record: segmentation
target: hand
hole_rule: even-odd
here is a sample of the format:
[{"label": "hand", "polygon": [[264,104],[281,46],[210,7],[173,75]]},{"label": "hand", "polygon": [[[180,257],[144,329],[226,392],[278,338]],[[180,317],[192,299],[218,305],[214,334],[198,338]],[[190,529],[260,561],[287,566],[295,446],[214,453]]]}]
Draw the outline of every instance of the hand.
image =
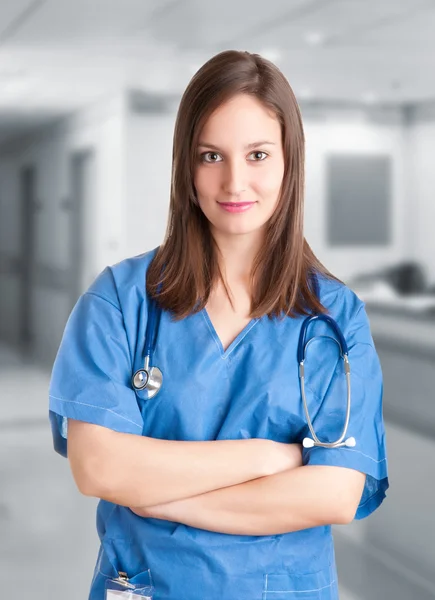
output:
[{"label": "hand", "polygon": [[291,470],[303,465],[302,458],[302,445],[297,443],[285,443],[270,441],[271,445],[270,460],[270,466],[271,472],[268,474],[273,475],[286,470]]},{"label": "hand", "polygon": [[146,507],[129,507],[132,512],[141,517],[146,518],[152,518],[171,521],[176,520],[177,515],[181,512],[183,515],[193,498],[188,498]]},{"label": "hand", "polygon": [[164,507],[166,505],[156,505],[149,507],[129,507],[132,512],[141,517],[146,518],[159,518],[163,515]]},{"label": "hand", "polygon": [[150,516],[147,511],[148,511],[148,507],[129,507],[130,510],[137,515],[141,517],[150,517]]}]

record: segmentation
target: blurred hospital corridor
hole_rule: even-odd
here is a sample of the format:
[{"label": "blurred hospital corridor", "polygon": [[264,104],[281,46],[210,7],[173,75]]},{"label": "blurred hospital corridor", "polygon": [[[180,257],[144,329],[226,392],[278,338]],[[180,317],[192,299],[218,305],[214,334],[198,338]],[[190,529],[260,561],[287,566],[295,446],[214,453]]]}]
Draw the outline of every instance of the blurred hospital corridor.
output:
[{"label": "blurred hospital corridor", "polygon": [[34,600],[87,600],[99,545],[95,525],[96,500],[79,494],[66,460],[54,452],[48,414],[48,388],[52,368],[67,320],[76,302],[105,267],[156,248],[164,239],[169,204],[174,124],[182,93],[199,66],[216,53],[229,48],[258,52],[275,63],[287,77],[300,106],[305,134],[305,238],[322,263],[364,300],[384,378],[383,403],[390,484],[384,504],[367,519],[333,527],[341,600],[430,600],[435,598],[435,241],[435,35],[435,1],[281,0],[272,3],[223,0],[215,5],[193,0],[0,0],[0,600],[27,595]]}]

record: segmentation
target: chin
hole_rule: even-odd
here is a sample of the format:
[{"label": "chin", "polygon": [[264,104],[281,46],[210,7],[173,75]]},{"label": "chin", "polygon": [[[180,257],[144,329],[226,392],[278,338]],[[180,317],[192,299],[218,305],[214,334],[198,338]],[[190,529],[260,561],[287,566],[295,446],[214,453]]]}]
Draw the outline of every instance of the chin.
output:
[{"label": "chin", "polygon": [[230,235],[246,235],[258,233],[263,227],[265,225],[263,224],[234,223],[230,225],[226,224],[219,224],[215,225],[215,229],[219,232],[223,234]]}]

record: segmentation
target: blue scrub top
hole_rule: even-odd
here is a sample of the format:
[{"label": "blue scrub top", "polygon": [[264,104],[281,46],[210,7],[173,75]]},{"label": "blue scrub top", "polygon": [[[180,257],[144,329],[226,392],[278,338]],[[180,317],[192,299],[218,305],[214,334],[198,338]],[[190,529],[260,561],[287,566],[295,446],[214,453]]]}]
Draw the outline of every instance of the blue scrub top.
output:
[{"label": "blue scrub top", "polygon": [[[49,394],[52,425],[67,437],[67,418],[94,423],[121,432],[171,440],[201,440],[266,438],[281,442],[301,442],[308,432],[300,394],[296,350],[303,317],[252,320],[225,351],[205,310],[176,322],[166,312],[162,313],[153,363],[161,369],[165,382],[156,397],[146,402],[146,391],[133,391],[130,375],[143,366],[148,306],[145,289],[146,270],[157,249],[106,268],[78,300],[69,318],[53,368]],[[322,526],[271,536],[243,536],[211,532],[164,520],[139,517],[124,507],[100,500],[97,511],[97,528],[101,543],[89,600],[103,600],[105,580],[124,570],[133,581],[154,584],[154,600],[282,600],[299,596],[307,600],[335,600],[339,597],[331,526]],[[382,415],[382,375],[363,302],[345,285],[319,276],[319,297],[340,327],[347,341],[351,368],[352,404],[348,435],[356,438],[355,448],[324,449],[320,448],[304,449],[303,458],[305,465],[337,465],[367,473],[365,488],[355,518],[367,517],[381,504],[388,486],[384,425]],[[308,405],[317,435],[323,440],[335,440],[341,435],[346,407],[346,381],[336,345],[320,337],[308,347],[305,374]],[[309,336],[331,334],[324,322],[318,321],[310,325]]]}]

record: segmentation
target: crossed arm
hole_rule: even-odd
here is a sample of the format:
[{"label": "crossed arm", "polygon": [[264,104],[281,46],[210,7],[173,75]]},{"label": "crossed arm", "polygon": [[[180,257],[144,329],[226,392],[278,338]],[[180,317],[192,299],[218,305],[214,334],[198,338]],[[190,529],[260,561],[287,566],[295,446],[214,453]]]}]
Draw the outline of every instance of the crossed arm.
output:
[{"label": "crossed arm", "polygon": [[341,467],[319,466],[298,466],[293,469],[233,486],[216,490],[205,494],[168,503],[145,508],[130,508],[140,516],[174,521],[202,529],[229,534],[261,536],[278,534],[327,524],[346,524],[353,520],[364,487],[365,475],[357,471]]},{"label": "crossed arm", "polygon": [[246,535],[273,535],[322,525],[347,523],[353,519],[363,490],[365,475],[353,469],[329,466],[302,466],[301,446],[297,444],[285,444],[262,439],[228,440],[201,442],[169,441],[116,432],[104,427],[69,419],[68,426],[68,455],[73,475],[79,489],[83,494],[97,497],[131,508],[137,515],[173,521],[199,528],[224,533]]}]

